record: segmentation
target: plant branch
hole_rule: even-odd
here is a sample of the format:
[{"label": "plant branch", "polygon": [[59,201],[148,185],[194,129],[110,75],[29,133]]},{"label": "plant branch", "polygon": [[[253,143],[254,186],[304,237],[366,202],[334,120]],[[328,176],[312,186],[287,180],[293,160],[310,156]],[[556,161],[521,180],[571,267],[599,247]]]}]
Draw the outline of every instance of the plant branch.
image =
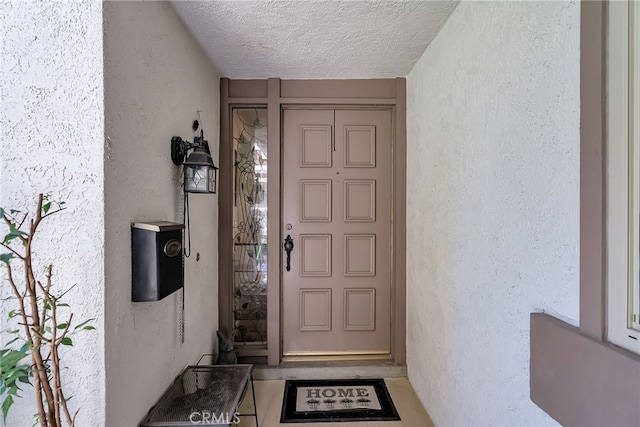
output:
[{"label": "plant branch", "polygon": [[[53,267],[48,265],[45,273],[46,281],[37,280],[33,262],[33,244],[36,233],[43,220],[65,209],[62,202],[49,201],[49,195],[38,194],[36,210],[30,215],[11,210],[9,214],[2,209],[0,225],[4,222],[9,228],[9,232],[0,243],[0,249],[7,249],[11,254],[2,254],[2,263],[7,266],[7,278],[13,294],[18,301],[18,310],[11,310],[9,317],[19,316],[17,332],[22,329],[26,337],[22,352],[31,355],[30,374],[33,378],[33,382],[36,400],[37,420],[41,427],[62,427],[62,418],[70,427],[74,426],[78,411],[71,415],[63,392],[60,353],[60,345],[73,345],[70,336],[76,331],[71,328],[74,314],[70,314],[65,323],[58,323],[61,314],[58,310],[61,300],[74,286],[57,295],[52,294],[52,285]],[[24,382],[28,381],[28,374],[24,371],[29,366],[15,364],[7,377],[15,382],[17,378]],[[25,280],[16,281],[10,261],[20,260]],[[13,403],[11,391],[1,407],[5,416],[8,409]],[[12,241],[20,241],[23,245],[25,250],[14,249]],[[92,319],[88,319],[74,328],[79,329]],[[4,386],[0,394],[7,395]],[[23,377],[17,377],[21,373],[19,369],[23,369]],[[86,325],[83,329],[94,329]],[[22,339],[22,334],[18,333],[18,337]],[[25,224],[29,226],[22,229]]]},{"label": "plant branch", "polygon": [[10,265],[11,264],[7,264],[7,273],[8,281],[14,293],[19,302],[20,313],[19,313],[23,320],[23,323],[28,326],[24,328],[26,332],[27,338],[31,342],[31,334],[28,321],[28,317],[26,311],[24,301],[24,297],[20,293],[14,280],[13,275],[12,269]]},{"label": "plant branch", "polygon": [[[58,326],[57,317],[57,307],[55,299],[51,295],[50,293],[46,292],[45,295],[51,307],[52,330],[51,335],[50,352],[54,366],[59,366],[58,346],[59,346],[57,335]],[[54,398],[54,418],[57,424],[55,425],[61,425],[60,412],[60,405],[59,396],[61,387],[59,369],[56,369],[53,374],[54,389],[55,391],[53,398]],[[50,287],[52,270],[50,265],[47,272],[47,278],[48,288]],[[68,322],[64,332],[62,334],[63,338],[69,326],[69,322]]]},{"label": "plant branch", "polygon": [[44,219],[50,216],[62,211],[66,209],[65,207],[61,207],[53,211],[50,211],[45,214],[41,216],[41,219]]},{"label": "plant branch", "polygon": [[9,246],[4,243],[0,242],[0,246],[1,246],[9,250],[10,251],[20,259],[24,260],[24,256]]}]

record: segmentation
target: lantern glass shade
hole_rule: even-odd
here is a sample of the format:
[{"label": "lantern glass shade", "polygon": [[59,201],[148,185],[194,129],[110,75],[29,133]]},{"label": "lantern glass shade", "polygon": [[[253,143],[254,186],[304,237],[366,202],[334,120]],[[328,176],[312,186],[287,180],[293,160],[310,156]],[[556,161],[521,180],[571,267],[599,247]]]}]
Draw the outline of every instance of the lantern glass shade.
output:
[{"label": "lantern glass shade", "polygon": [[198,148],[192,153],[191,153],[183,165],[184,169],[184,187],[186,192],[193,193],[216,193],[217,168],[214,165],[211,156],[203,150]]},{"label": "lantern glass shade", "polygon": [[216,191],[215,187],[216,181],[216,172],[214,168],[207,166],[190,166],[184,165],[184,183],[186,191],[192,193],[215,193]]}]

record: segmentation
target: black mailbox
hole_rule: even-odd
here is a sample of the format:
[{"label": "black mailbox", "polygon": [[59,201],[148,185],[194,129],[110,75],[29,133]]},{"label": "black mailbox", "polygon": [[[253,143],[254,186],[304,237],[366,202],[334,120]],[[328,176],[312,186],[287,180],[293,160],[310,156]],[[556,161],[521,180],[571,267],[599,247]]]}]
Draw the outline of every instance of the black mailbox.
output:
[{"label": "black mailbox", "polygon": [[184,279],[182,240],[182,231],[185,225],[164,221],[159,222],[137,223],[131,223],[132,243],[132,301],[137,302],[158,301],[183,287]]}]

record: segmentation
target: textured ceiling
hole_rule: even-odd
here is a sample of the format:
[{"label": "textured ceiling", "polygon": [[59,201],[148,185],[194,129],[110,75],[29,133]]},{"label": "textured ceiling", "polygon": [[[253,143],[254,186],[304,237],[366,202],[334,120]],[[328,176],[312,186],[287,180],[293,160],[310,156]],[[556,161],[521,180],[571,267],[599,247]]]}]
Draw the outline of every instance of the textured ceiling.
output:
[{"label": "textured ceiling", "polygon": [[307,79],[322,78],[382,78],[406,76],[457,5],[457,1],[414,1],[380,0],[353,1],[337,0],[313,1],[304,0],[220,1],[175,1],[173,5],[223,76],[237,79],[274,77]]}]

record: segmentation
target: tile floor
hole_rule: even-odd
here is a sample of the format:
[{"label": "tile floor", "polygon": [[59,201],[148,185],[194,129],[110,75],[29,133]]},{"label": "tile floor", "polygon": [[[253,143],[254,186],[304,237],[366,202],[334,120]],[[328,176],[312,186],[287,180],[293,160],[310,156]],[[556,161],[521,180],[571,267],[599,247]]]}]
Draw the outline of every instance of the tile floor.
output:
[{"label": "tile floor", "polygon": [[[402,421],[375,422],[313,423],[293,423],[279,424],[281,411],[285,380],[255,381],[258,418],[260,427],[274,427],[279,426],[296,427],[383,427],[433,427],[434,425],[419,401],[407,378],[386,378],[385,382]],[[247,397],[240,408],[240,412],[251,412],[250,390],[247,390]],[[255,427],[255,420],[250,417],[241,417],[240,427]]]}]

